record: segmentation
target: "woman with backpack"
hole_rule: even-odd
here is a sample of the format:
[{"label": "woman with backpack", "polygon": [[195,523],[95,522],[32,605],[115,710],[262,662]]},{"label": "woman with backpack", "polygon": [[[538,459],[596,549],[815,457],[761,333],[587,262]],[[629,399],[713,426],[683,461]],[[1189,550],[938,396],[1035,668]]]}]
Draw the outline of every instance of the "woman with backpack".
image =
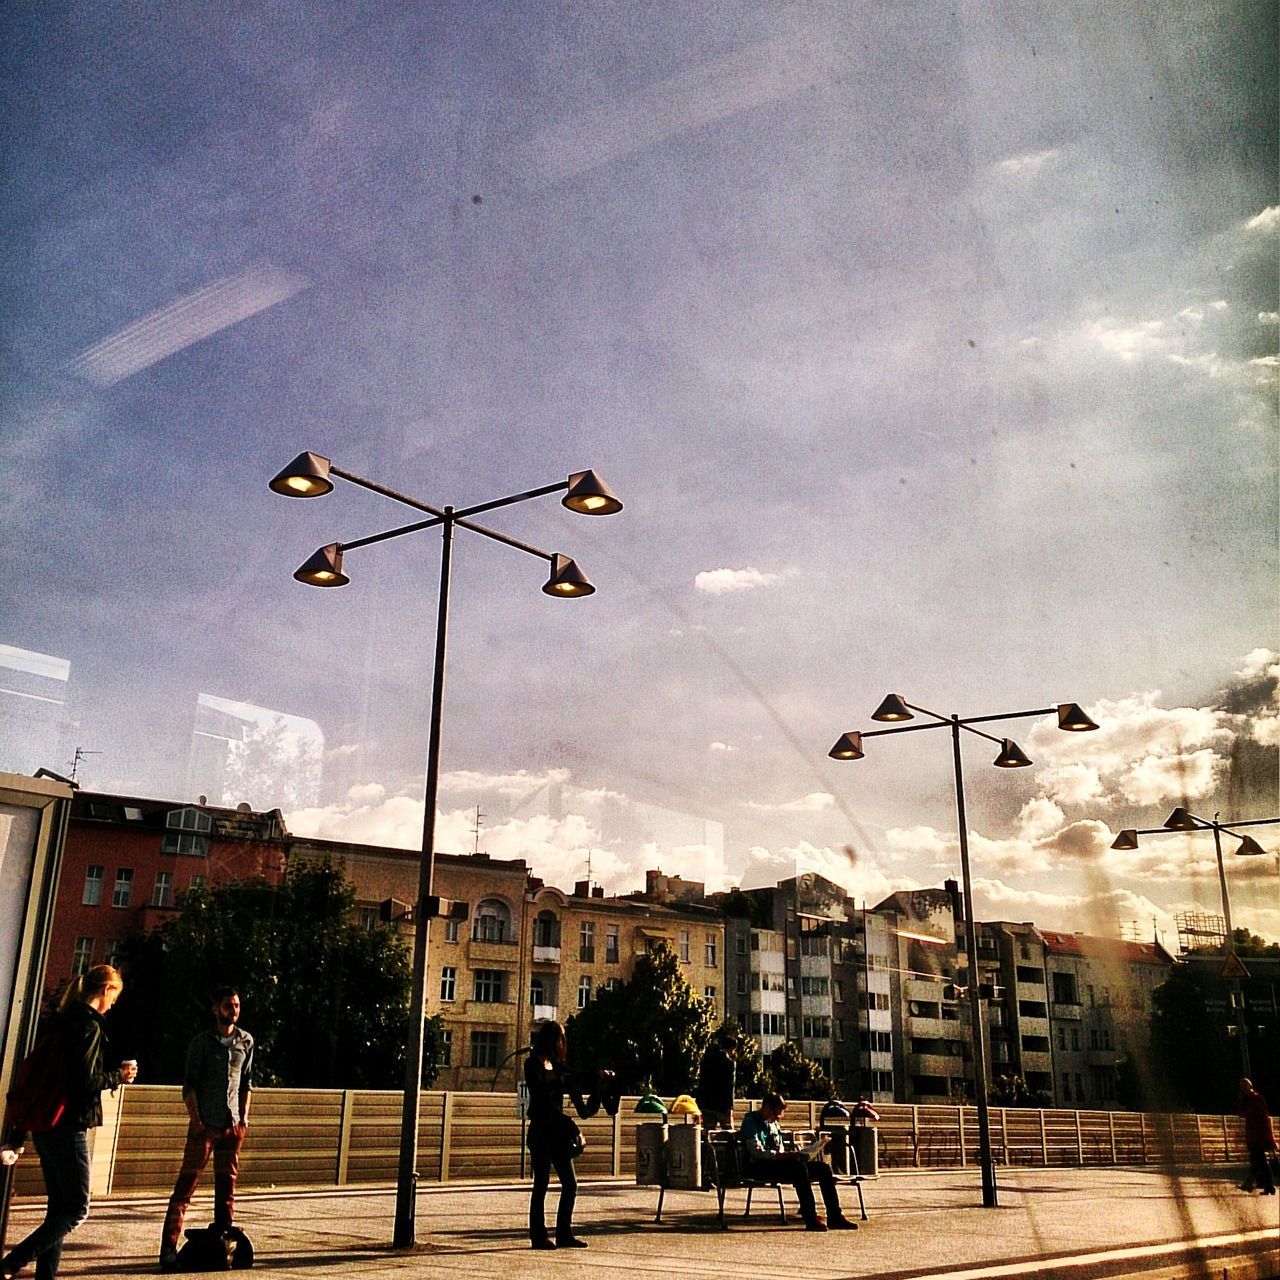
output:
[{"label": "woman with backpack", "polygon": [[[64,1110],[51,1127],[33,1134],[49,1200],[44,1221],[0,1262],[0,1277],[11,1280],[33,1259],[36,1263],[36,1280],[55,1280],[65,1237],[88,1218],[90,1199],[90,1158],[87,1130],[103,1124],[101,1090],[132,1082],[138,1070],[133,1062],[112,1070],[106,1066],[108,1048],[103,1018],[121,992],[124,980],[115,968],[106,964],[92,967],[69,986],[49,1033],[51,1058],[40,1084],[60,1090]],[[6,1118],[5,1145],[19,1150],[28,1127],[23,1116],[14,1114],[12,1095],[10,1113]]]}]

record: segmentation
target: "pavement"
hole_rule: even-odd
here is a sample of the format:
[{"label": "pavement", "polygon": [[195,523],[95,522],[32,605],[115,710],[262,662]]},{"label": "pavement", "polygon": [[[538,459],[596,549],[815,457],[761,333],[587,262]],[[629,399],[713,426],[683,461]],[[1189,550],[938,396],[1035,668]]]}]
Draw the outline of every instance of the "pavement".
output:
[{"label": "pavement", "polygon": [[[743,1219],[745,1191],[727,1193],[728,1231],[717,1224],[714,1193],[667,1192],[662,1223],[655,1223],[656,1190],[619,1182],[581,1184],[574,1224],[589,1249],[534,1253],[527,1244],[528,1185],[434,1184],[418,1193],[416,1247],[410,1251],[390,1250],[395,1198],[391,1188],[250,1192],[237,1197],[237,1222],[255,1242],[257,1269],[277,1280],[315,1280],[326,1275],[472,1277],[573,1280],[671,1280],[675,1277],[727,1277],[733,1280],[835,1280],[874,1276],[897,1280],[1027,1277],[1037,1280],[1143,1277],[1153,1280],[1273,1280],[1280,1275],[1280,1199],[1238,1192],[1230,1168],[1187,1171],[1121,1169],[1000,1169],[999,1207],[983,1209],[977,1169],[894,1173],[864,1184],[869,1219],[855,1232],[816,1234],[802,1230],[787,1190],[788,1224],[779,1223],[774,1193],[756,1191],[750,1218]],[[97,1199],[88,1222],[66,1241],[61,1277],[122,1278],[155,1274],[163,1199]],[[10,1242],[20,1239],[42,1216],[39,1203],[15,1202],[8,1232]],[[201,1193],[192,1208],[187,1225],[204,1225],[211,1217],[210,1197]],[[846,1212],[856,1214],[856,1193],[843,1189]],[[552,1219],[557,1193],[554,1182],[547,1206]]]}]

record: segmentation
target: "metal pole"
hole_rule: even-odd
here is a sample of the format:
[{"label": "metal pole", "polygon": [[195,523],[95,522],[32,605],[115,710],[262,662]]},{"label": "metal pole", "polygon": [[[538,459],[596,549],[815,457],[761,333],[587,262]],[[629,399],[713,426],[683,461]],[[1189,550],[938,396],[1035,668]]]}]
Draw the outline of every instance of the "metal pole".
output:
[{"label": "metal pole", "polygon": [[979,990],[977,931],[973,910],[960,741],[960,719],[954,715],[951,719],[957,810],[958,818],[966,944],[969,954],[968,984],[970,1004],[972,1049],[974,1057],[974,1079],[979,1132],[979,1161],[981,1170],[983,1207],[998,1207],[997,1192],[992,1156],[985,1056],[985,1028],[983,1008]]},{"label": "metal pole", "polygon": [[[1230,992],[1240,1049],[1241,1071],[1245,1078],[1252,1077],[1248,1044],[1247,1019],[1245,1015],[1243,990],[1239,977],[1234,975],[1230,978]],[[1225,873],[1218,818],[1216,813],[1212,824],[1226,935],[1226,955],[1229,961],[1235,957],[1235,947],[1227,884]]]},{"label": "metal pole", "polygon": [[434,830],[437,803],[453,524],[453,507],[446,507],[442,531],[442,546],[434,668],[425,789],[422,844],[418,896],[414,916],[415,934],[398,1173],[393,1248],[406,1249],[415,1244],[418,1131],[422,1086],[422,1067],[427,971],[429,921],[426,916],[426,899],[432,894],[434,865]]}]

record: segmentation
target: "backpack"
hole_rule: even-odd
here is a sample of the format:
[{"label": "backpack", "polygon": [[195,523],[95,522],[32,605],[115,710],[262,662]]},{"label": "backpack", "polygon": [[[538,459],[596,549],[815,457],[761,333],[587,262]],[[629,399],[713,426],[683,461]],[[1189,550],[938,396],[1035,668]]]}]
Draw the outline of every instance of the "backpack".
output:
[{"label": "backpack", "polygon": [[48,1132],[58,1124],[72,1104],[67,1083],[66,1049],[61,1036],[52,1030],[43,1035],[16,1070],[8,1095],[3,1124],[5,1134]]},{"label": "backpack", "polygon": [[178,1252],[176,1270],[180,1272],[203,1272],[247,1269],[252,1267],[254,1255],[253,1246],[243,1231],[235,1227],[220,1227],[215,1224],[204,1228],[192,1228],[185,1231],[186,1241]]}]

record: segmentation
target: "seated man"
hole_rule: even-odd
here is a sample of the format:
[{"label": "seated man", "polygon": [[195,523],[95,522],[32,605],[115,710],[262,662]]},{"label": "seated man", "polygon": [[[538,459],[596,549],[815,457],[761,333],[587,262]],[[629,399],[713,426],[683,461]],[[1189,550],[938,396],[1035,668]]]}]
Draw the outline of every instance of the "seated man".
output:
[{"label": "seated man", "polygon": [[776,1092],[764,1095],[759,1109],[748,1113],[741,1128],[740,1138],[744,1151],[746,1173],[749,1177],[765,1181],[791,1184],[795,1189],[806,1228],[812,1231],[825,1231],[828,1225],[817,1212],[811,1182],[818,1180],[831,1229],[854,1230],[857,1224],[843,1216],[831,1167],[819,1159],[810,1160],[804,1152],[785,1152],[782,1148],[782,1137],[778,1122],[785,1111],[785,1102]]}]

